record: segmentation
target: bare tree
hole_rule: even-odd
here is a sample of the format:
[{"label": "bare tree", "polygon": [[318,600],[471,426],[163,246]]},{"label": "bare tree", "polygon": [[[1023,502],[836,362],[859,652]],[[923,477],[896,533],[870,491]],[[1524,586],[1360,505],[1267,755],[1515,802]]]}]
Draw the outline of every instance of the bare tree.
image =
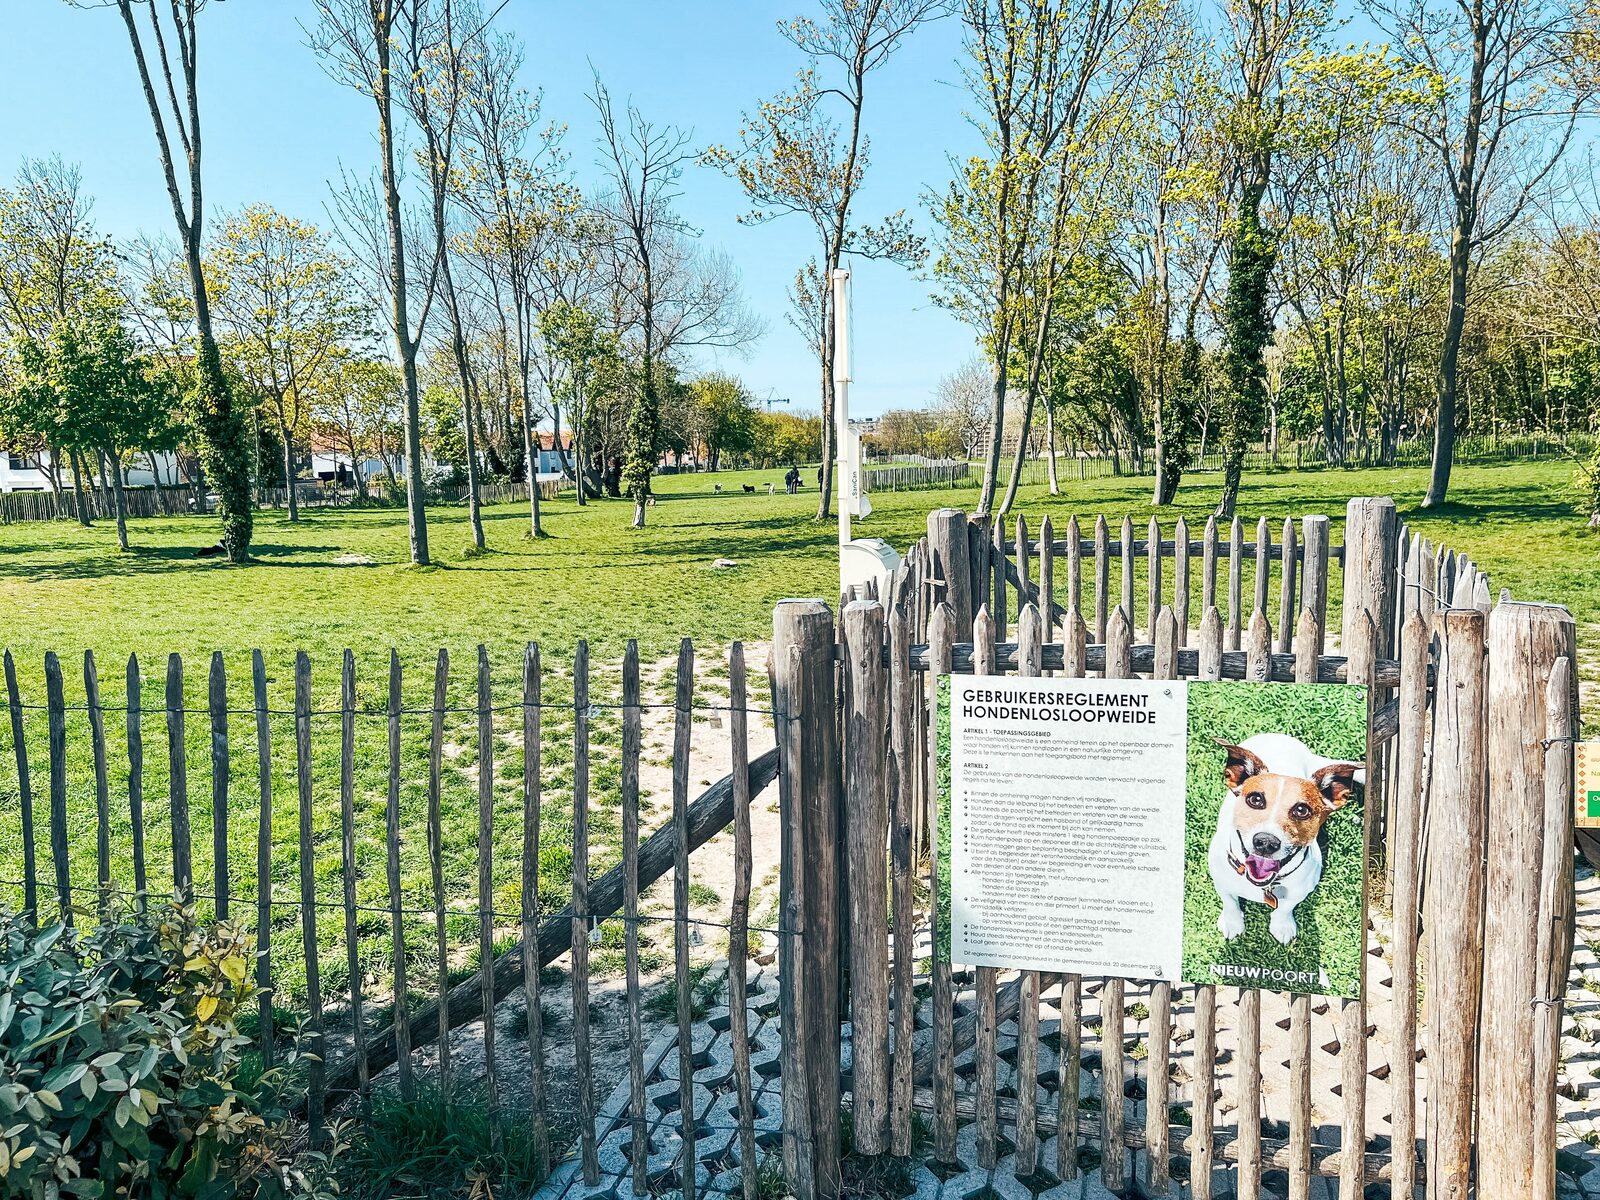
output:
[{"label": "bare tree", "polygon": [[938,421],[949,431],[962,448],[964,458],[970,460],[982,445],[989,418],[991,394],[991,376],[982,359],[975,356],[941,378],[938,383],[933,408]]},{"label": "bare tree", "polygon": [[320,22],[307,33],[332,77],[372,99],[377,113],[383,226],[387,243],[387,312],[405,388],[405,468],[411,560],[418,565],[430,564],[423,475],[417,359],[438,273],[439,255],[434,253],[420,289],[421,301],[414,325],[411,310],[411,276],[399,173],[400,140],[396,131],[392,79],[415,80],[426,68],[434,8],[432,0],[315,0]]},{"label": "bare tree", "polygon": [[[892,214],[879,226],[858,227],[851,223],[851,209],[868,167],[869,147],[863,124],[867,79],[884,65],[917,25],[948,10],[950,0],[822,0],[820,19],[801,17],[779,23],[780,32],[811,61],[793,88],[772,98],[743,120],[742,144],[737,149],[711,148],[706,158],[736,177],[757,207],[742,220],[757,223],[790,213],[810,220],[820,240],[819,256],[802,270],[792,297],[801,330],[820,355],[823,477],[817,518],[829,516],[834,464],[833,321],[830,280],[846,254],[911,263],[923,259],[923,244],[912,233],[903,211]],[[833,106],[842,107],[842,121],[830,113]]]},{"label": "bare tree", "polygon": [[1510,232],[1558,167],[1582,118],[1590,112],[1596,93],[1597,13],[1592,5],[1554,0],[1366,0],[1367,12],[1402,50],[1417,81],[1415,104],[1401,108],[1397,119],[1432,148],[1444,176],[1451,213],[1448,298],[1438,370],[1432,468],[1423,507],[1441,505],[1447,497],[1455,447],[1459,360],[1473,266],[1485,249]]},{"label": "bare tree", "polygon": [[250,454],[213,331],[210,303],[202,263],[204,211],[202,180],[202,136],[198,90],[200,16],[208,6],[208,0],[170,0],[165,18],[156,0],[84,0],[85,7],[116,7],[123,20],[151,119],[191,292],[196,349],[194,413],[201,463],[219,498],[223,546],[230,563],[247,562],[253,527]]},{"label": "bare tree", "polygon": [[481,513],[475,410],[478,387],[467,350],[461,299],[452,270],[450,209],[452,197],[458,195],[456,141],[467,106],[466,89],[480,61],[486,59],[493,47],[483,38],[486,22],[473,0],[440,0],[424,39],[420,70],[404,93],[405,105],[422,138],[416,157],[427,182],[433,251],[438,267],[438,282],[449,324],[450,347],[462,394],[469,518],[474,547],[481,551],[486,545]]},{"label": "bare tree", "polygon": [[542,537],[538,475],[539,449],[538,419],[532,395],[537,333],[536,290],[547,264],[562,257],[561,245],[578,210],[579,196],[565,179],[558,129],[539,129],[540,101],[516,84],[523,53],[520,43],[507,35],[488,41],[474,63],[463,114],[469,140],[461,190],[477,224],[466,244],[472,264],[481,272],[503,322],[508,356],[514,351],[514,368],[506,380],[515,386],[527,474],[531,538]]},{"label": "bare tree", "polygon": [[601,162],[613,191],[598,208],[612,229],[613,281],[621,321],[636,339],[638,379],[629,420],[623,486],[634,501],[633,527],[644,528],[651,481],[661,450],[661,363],[674,351],[696,346],[740,348],[760,333],[760,323],[739,304],[737,273],[726,256],[700,253],[694,242],[698,234],[675,209],[682,169],[695,157],[689,131],[650,122],[631,104],[619,115],[605,86],[596,78],[591,98],[599,115]]}]

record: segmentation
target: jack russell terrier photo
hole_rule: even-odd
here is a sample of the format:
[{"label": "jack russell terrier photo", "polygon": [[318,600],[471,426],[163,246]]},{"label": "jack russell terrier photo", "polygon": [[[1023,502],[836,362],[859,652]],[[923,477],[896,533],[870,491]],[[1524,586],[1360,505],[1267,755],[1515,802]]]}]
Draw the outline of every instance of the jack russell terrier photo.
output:
[{"label": "jack russell terrier photo", "polygon": [[1232,940],[1245,932],[1244,900],[1265,904],[1271,912],[1270,932],[1277,941],[1287,946],[1298,933],[1294,910],[1316,889],[1323,872],[1327,842],[1325,822],[1347,803],[1356,784],[1365,784],[1365,764],[1320,757],[1298,739],[1277,732],[1252,736],[1239,745],[1218,741],[1228,755],[1223,775],[1226,788],[1208,858],[1209,873],[1222,902],[1218,928],[1225,939]]}]

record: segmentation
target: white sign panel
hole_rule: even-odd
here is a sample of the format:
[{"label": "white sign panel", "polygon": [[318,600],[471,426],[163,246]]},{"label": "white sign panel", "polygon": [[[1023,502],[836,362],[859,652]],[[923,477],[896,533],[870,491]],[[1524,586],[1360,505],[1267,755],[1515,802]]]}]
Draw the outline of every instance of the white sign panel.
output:
[{"label": "white sign panel", "polygon": [[955,963],[1176,981],[1181,975],[1185,865],[1187,687],[1184,682],[964,676],[949,678],[949,958]]}]

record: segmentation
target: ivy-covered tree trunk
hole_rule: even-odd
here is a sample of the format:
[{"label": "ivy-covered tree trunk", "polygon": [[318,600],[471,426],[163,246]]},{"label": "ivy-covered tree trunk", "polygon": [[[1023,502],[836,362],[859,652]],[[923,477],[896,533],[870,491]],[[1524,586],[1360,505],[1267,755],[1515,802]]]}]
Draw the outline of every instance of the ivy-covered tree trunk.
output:
[{"label": "ivy-covered tree trunk", "polygon": [[1275,255],[1272,237],[1260,222],[1260,209],[1266,190],[1266,169],[1261,169],[1245,186],[1229,252],[1229,275],[1223,315],[1225,334],[1222,356],[1223,386],[1218,415],[1224,479],[1216,516],[1231,519],[1235,511],[1246,451],[1260,430],[1265,407],[1264,348],[1272,336],[1267,297]]},{"label": "ivy-covered tree trunk", "polygon": [[1199,392],[1203,385],[1201,344],[1193,332],[1192,318],[1180,346],[1177,374],[1158,408],[1155,453],[1155,486],[1153,502],[1157,507],[1173,503],[1182,478],[1193,457]]},{"label": "ivy-covered tree trunk", "polygon": [[641,382],[629,420],[627,450],[622,470],[622,488],[634,501],[633,528],[645,527],[645,512],[651,489],[651,480],[660,451],[659,400],[655,385],[653,363],[647,357],[642,365]]}]

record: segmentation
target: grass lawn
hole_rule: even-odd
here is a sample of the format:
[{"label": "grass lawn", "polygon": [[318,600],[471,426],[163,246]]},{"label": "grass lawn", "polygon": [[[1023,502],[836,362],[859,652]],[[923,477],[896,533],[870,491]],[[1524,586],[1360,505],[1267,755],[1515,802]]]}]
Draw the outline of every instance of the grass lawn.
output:
[{"label": "grass lawn", "polygon": [[[489,553],[472,557],[464,508],[431,511],[430,534],[438,565],[420,570],[407,564],[405,515],[397,510],[309,510],[297,525],[272,512],[258,517],[255,565],[243,569],[192,555],[216,536],[213,521],[192,517],[135,521],[132,552],[119,554],[109,521],[88,531],[68,522],[0,527],[0,640],[15,653],[25,701],[44,702],[43,653],[61,653],[68,703],[82,703],[82,651],[96,652],[106,706],[121,707],[126,657],[139,654],[146,710],[162,707],[167,653],[183,655],[188,707],[204,709],[209,655],[222,652],[232,707],[250,706],[250,649],[265,654],[273,709],[291,706],[295,650],[311,655],[317,709],[336,707],[342,650],[353,649],[357,670],[356,803],[362,899],[381,904],[385,895],[382,826],[387,757],[383,714],[390,647],[400,654],[407,707],[429,704],[436,651],[451,653],[451,705],[469,707],[477,645],[487,646],[497,705],[519,700],[522,645],[536,639],[544,651],[546,704],[570,703],[572,648],[588,638],[598,700],[615,699],[626,639],[637,637],[645,664],[659,663],[692,636],[700,665],[697,699],[718,704],[726,694],[724,655],[730,640],[767,638],[774,602],[785,596],[835,596],[835,526],[813,522],[816,494],[787,497],[771,471],[662,478],[647,530],[631,530],[626,502],[546,502],[546,540],[526,540],[526,508],[510,504],[485,511]],[[1600,543],[1573,513],[1568,463],[1459,468],[1448,507],[1422,513],[1423,469],[1285,473],[1247,478],[1239,509],[1248,521],[1326,511],[1339,545],[1345,500],[1353,494],[1395,494],[1411,527],[1470,555],[1516,597],[1566,602],[1579,620],[1583,679],[1593,681]],[[469,712],[451,717],[444,802],[445,880],[461,908],[475,889],[477,745]],[[570,880],[571,711],[545,710],[543,885],[558,895]],[[497,716],[496,908],[516,911],[521,721],[510,712]],[[1059,498],[1026,487],[1019,508],[1034,529],[1047,511],[1061,531],[1070,512],[1148,520],[1148,479],[1067,481]],[[319,897],[339,899],[338,716],[313,721],[316,864]],[[408,905],[432,903],[422,823],[428,720],[418,714],[403,721],[404,778],[402,870]],[[603,708],[592,721],[595,870],[617,861],[620,716]],[[86,715],[70,713],[68,795],[75,881],[92,884],[94,791]],[[857,529],[903,547],[923,530],[930,507],[975,505],[976,487],[874,495],[875,514]],[[274,715],[275,871],[280,896],[297,889],[292,721]],[[229,854],[239,864],[255,862],[256,794],[253,723],[233,716]],[[210,736],[203,714],[188,716],[186,750],[198,881],[211,877]],[[167,736],[158,714],[145,717],[147,815],[152,879],[166,879]],[[107,720],[116,879],[131,881],[122,715]],[[16,785],[9,728],[0,729],[0,880],[20,878]],[[1218,476],[1193,477],[1162,524],[1186,515],[1197,532],[1215,501]],[[26,714],[40,834],[47,787],[44,712]],[[342,986],[342,954],[324,955],[328,990]],[[753,701],[764,703],[764,662],[751,660]],[[323,916],[323,942],[335,946],[338,913]],[[379,943],[386,918],[374,911],[362,919]],[[453,930],[468,943],[476,924],[460,912]],[[653,699],[670,699],[671,671],[656,682]],[[299,916],[287,907],[280,916],[288,937]]]}]

